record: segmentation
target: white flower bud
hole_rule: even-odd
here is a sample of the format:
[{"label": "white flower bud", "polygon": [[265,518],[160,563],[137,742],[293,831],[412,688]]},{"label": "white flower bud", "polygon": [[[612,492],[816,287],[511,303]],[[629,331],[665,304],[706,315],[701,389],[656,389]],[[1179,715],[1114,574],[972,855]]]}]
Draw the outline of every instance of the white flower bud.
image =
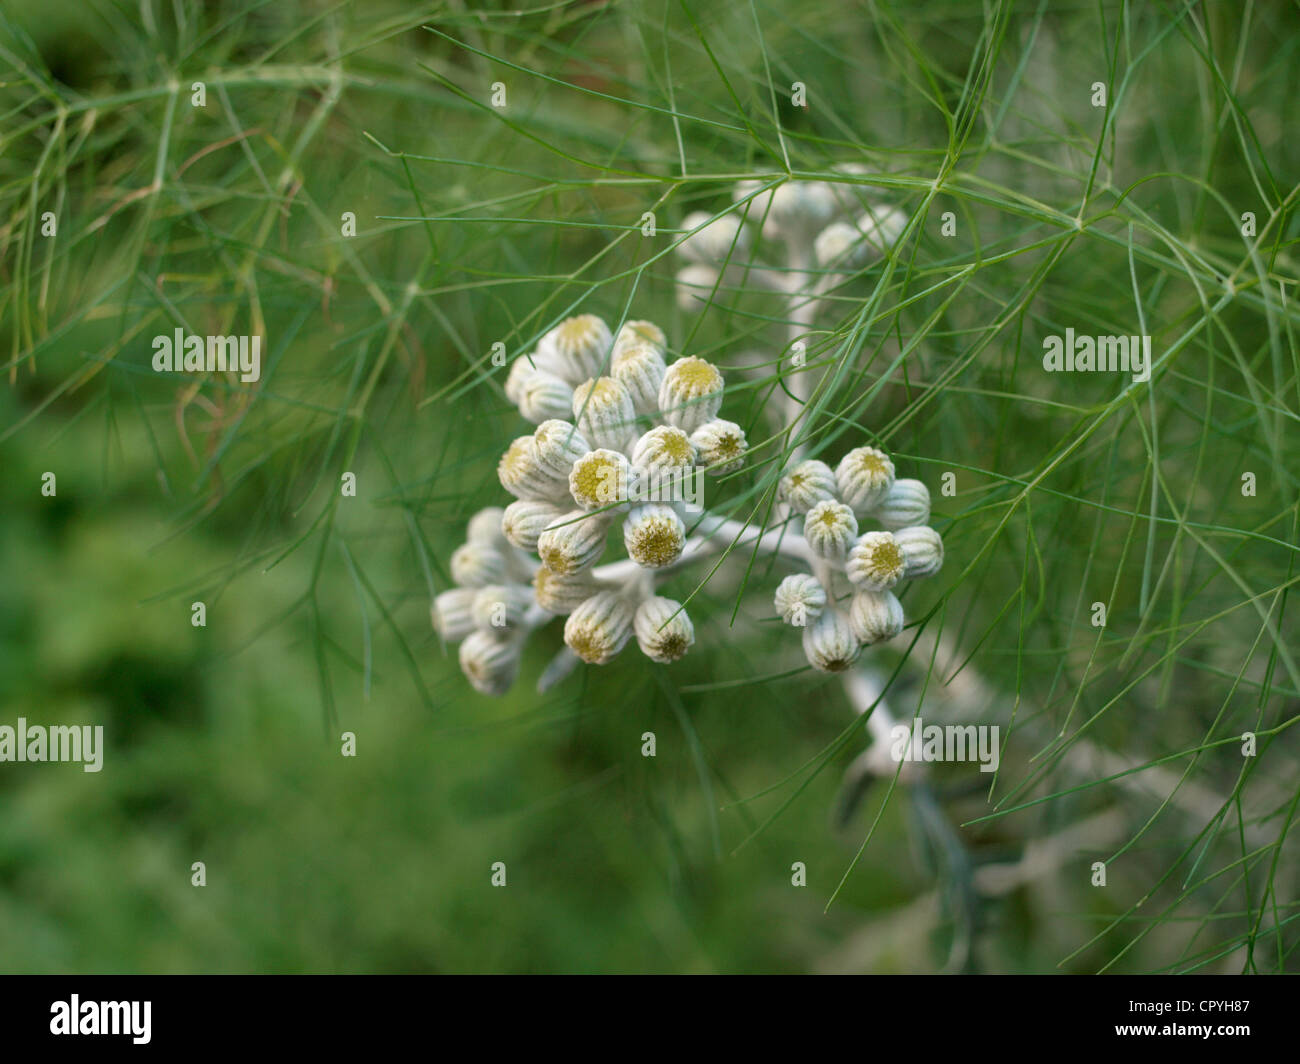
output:
[{"label": "white flower bud", "polygon": [[849,623],[855,637],[862,645],[870,645],[893,638],[902,631],[905,621],[902,605],[891,591],[860,590],[854,595],[849,612]]},{"label": "white flower bud", "polygon": [[531,355],[520,355],[512,362],[503,387],[507,397],[514,405],[519,406],[525,385],[538,370]]},{"label": "white flower bud", "polygon": [[905,561],[907,578],[921,577],[932,575],[941,569],[944,558],[944,550],[942,540],[938,532],[927,526],[902,528],[893,534]]},{"label": "white flower bud", "polygon": [[583,602],[569,615],[564,628],[564,641],[569,648],[588,664],[603,664],[609,661],[623,649],[632,635],[633,610],[625,598],[613,592],[602,591]]},{"label": "white flower bud", "polygon": [[558,615],[569,614],[579,605],[601,590],[600,586],[587,572],[570,575],[558,574],[543,566],[537,570],[533,582],[533,594],[538,605],[547,612]]},{"label": "white flower bud", "polygon": [[824,612],[810,625],[804,628],[802,639],[804,652],[810,664],[819,671],[830,673],[840,672],[850,667],[858,657],[861,647],[843,613],[835,609],[829,609]]},{"label": "white flower bud", "polygon": [[851,583],[860,588],[875,591],[889,590],[904,576],[906,565],[902,550],[892,533],[884,531],[872,531],[861,536],[849,552],[845,572]]},{"label": "white flower bud", "polygon": [[499,507],[487,507],[476,512],[467,523],[466,538],[468,542],[482,543],[499,551],[504,551],[507,542],[502,533],[502,521],[505,511]]},{"label": "white flower bud", "polygon": [[626,349],[643,344],[649,344],[661,354],[666,350],[666,337],[662,329],[652,322],[643,320],[632,320],[624,323],[613,341],[613,354],[615,362]]},{"label": "white flower bud", "polygon": [[585,381],[574,390],[572,408],[575,419],[588,440],[594,447],[624,450],[635,435],[635,411],[630,393],[622,382],[612,377],[601,377]]},{"label": "white flower bud", "polygon": [[535,445],[533,436],[521,436],[513,441],[498,464],[498,477],[503,487],[517,498],[553,501],[561,499],[567,494],[565,481],[560,475],[541,465],[535,454]]},{"label": "white flower bud", "polygon": [[834,266],[842,269],[861,265],[867,258],[871,247],[864,242],[863,234],[853,225],[846,222],[833,222],[820,232],[814,242],[814,253],[818,264],[824,267]]},{"label": "white flower bud", "polygon": [[470,633],[460,647],[459,660],[462,671],[475,689],[486,695],[500,695],[505,693],[513,683],[517,673],[520,657],[519,648],[516,641],[498,634],[479,630]]},{"label": "white flower bud", "polygon": [[625,346],[621,351],[617,351],[609,374],[622,384],[630,396],[635,413],[639,415],[657,414],[658,395],[666,368],[666,364],[660,348],[648,342]]},{"label": "white flower bud", "polygon": [[504,581],[507,569],[506,557],[494,548],[477,542],[467,542],[454,550],[450,559],[450,571],[453,579],[458,586],[465,588],[480,588]]},{"label": "white flower bud", "polygon": [[925,525],[930,517],[930,494],[925,484],[917,479],[896,479],[882,500],[871,512],[871,516],[886,529],[892,531],[907,527]]},{"label": "white flower bud", "polygon": [[718,271],[711,267],[701,264],[691,264],[678,271],[675,278],[675,296],[678,307],[686,313],[696,312],[709,302],[719,278]]},{"label": "white flower bud", "polygon": [[838,490],[835,474],[826,463],[815,459],[809,459],[798,464],[781,479],[778,486],[778,499],[797,512],[805,512],[819,502],[834,499]]},{"label": "white flower bud", "polygon": [[520,625],[532,600],[531,590],[523,585],[505,584],[487,586],[478,591],[471,606],[471,616],[475,628],[485,631],[511,629]]},{"label": "white flower bud", "polygon": [[556,367],[555,371],[573,386],[597,375],[603,370],[613,339],[607,324],[596,315],[587,314],[568,318],[545,335],[539,345],[539,355]]},{"label": "white flower bud", "polygon": [[564,479],[566,483],[574,462],[592,449],[584,435],[570,422],[560,419],[551,419],[541,423],[533,434],[535,456],[541,465],[555,477]]},{"label": "white flower bud", "polygon": [[805,515],[803,531],[804,539],[815,554],[830,561],[844,562],[858,535],[857,520],[849,507],[835,500],[825,500],[813,506]]},{"label": "white flower bud", "polygon": [[654,661],[665,664],[675,662],[684,656],[695,640],[693,624],[679,602],[663,597],[652,597],[643,601],[638,607],[634,616],[633,627],[638,644],[643,653]]},{"label": "white flower bud", "polygon": [[686,530],[682,520],[671,506],[661,503],[648,503],[633,507],[623,525],[624,541],[628,556],[640,566],[651,569],[661,568],[677,560],[685,546]]},{"label": "white flower bud", "polygon": [[610,518],[604,514],[588,514],[579,510],[569,512],[556,519],[538,538],[537,551],[542,563],[553,572],[562,575],[571,575],[590,569],[603,554]]},{"label": "white flower bud", "polygon": [[697,428],[691,435],[691,442],[698,451],[700,463],[705,466],[710,474],[717,476],[732,472],[743,466],[747,443],[743,429],[736,423],[721,419],[714,419]]},{"label": "white flower bud", "polygon": [[631,453],[633,466],[640,476],[648,478],[663,478],[690,472],[696,460],[696,449],[687,433],[671,426],[656,426],[639,438],[634,445]]},{"label": "white flower bud", "polygon": [[848,452],[837,465],[835,473],[839,497],[858,514],[868,513],[885,498],[894,480],[895,470],[892,462],[884,452],[872,447],[859,447]]},{"label": "white flower bud", "polygon": [[600,449],[586,453],[574,463],[569,475],[570,494],[574,502],[584,510],[593,511],[625,504],[636,487],[636,475],[628,458],[622,452],[606,449]]},{"label": "white flower bud", "polygon": [[[778,235],[789,241],[806,239],[829,222],[838,207],[832,187],[823,182],[787,181],[773,191],[764,229],[764,236]],[[750,212],[760,207],[757,198]]]},{"label": "white flower bud", "polygon": [[796,573],[784,578],[775,592],[774,607],[784,622],[796,627],[805,627],[820,617],[827,603],[827,595],[825,589],[815,577],[806,573]]},{"label": "white flower bud", "polygon": [[505,539],[516,548],[531,552],[536,551],[539,536],[545,529],[563,515],[564,511],[550,502],[530,500],[518,500],[505,508],[501,521],[501,529]]},{"label": "white flower bud", "polygon": [[431,617],[434,628],[446,642],[457,642],[465,637],[475,628],[471,612],[473,601],[478,593],[477,589],[457,587],[443,592],[435,597],[431,610]]},{"label": "white flower bud", "polygon": [[676,361],[667,368],[659,395],[659,408],[666,423],[690,433],[716,417],[721,406],[724,384],[722,374],[713,364],[694,356],[687,356]]},{"label": "white flower bud", "polygon": [[748,243],[748,232],[744,229],[741,219],[729,213],[711,221],[712,215],[704,210],[689,213],[682,222],[681,229],[690,235],[684,235],[675,248],[683,258],[691,262],[713,265],[730,261],[743,263],[747,259]]},{"label": "white flower bud", "polygon": [[529,376],[523,383],[517,404],[520,414],[528,421],[539,423],[551,418],[561,418],[569,416],[573,400],[573,389],[565,380],[540,368]]},{"label": "white flower bud", "polygon": [[878,256],[887,254],[897,241],[908,224],[909,218],[907,214],[897,207],[879,205],[866,209],[855,221],[856,228],[862,233],[864,244]]}]

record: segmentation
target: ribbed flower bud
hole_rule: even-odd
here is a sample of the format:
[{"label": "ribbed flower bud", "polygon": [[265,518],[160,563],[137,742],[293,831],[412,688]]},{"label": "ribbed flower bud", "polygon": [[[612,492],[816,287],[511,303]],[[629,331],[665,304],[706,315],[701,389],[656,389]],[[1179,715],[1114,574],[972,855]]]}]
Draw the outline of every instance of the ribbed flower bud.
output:
[{"label": "ribbed flower bud", "polygon": [[892,533],[884,531],[872,531],[862,535],[850,550],[845,571],[850,582],[862,589],[879,591],[891,589],[904,576],[906,564],[902,549]]},{"label": "ribbed flower bud", "polygon": [[605,514],[589,514],[578,510],[565,513],[542,533],[538,540],[537,551],[542,563],[553,572],[563,575],[571,575],[590,569],[603,554],[610,519]]},{"label": "ribbed flower bud", "polygon": [[787,181],[773,191],[764,227],[764,236],[778,235],[790,241],[805,239],[828,223],[838,207],[832,187],[823,182]]},{"label": "ribbed flower bud", "polygon": [[624,541],[628,556],[639,565],[645,568],[655,569],[671,564],[681,555],[686,539],[685,525],[674,509],[665,503],[648,503],[633,507],[623,525]]},{"label": "ribbed flower bud", "polygon": [[867,260],[871,248],[865,241],[862,233],[852,224],[845,222],[833,222],[818,234],[814,242],[814,253],[818,264],[824,267],[836,267],[842,269],[859,266]]},{"label": "ribbed flower bud", "polygon": [[829,609],[824,612],[810,625],[804,629],[802,639],[804,652],[810,664],[819,671],[830,673],[840,672],[850,667],[859,655],[861,647],[843,613],[835,609]]},{"label": "ribbed flower bud", "polygon": [[808,510],[804,520],[803,535],[811,550],[820,557],[837,562],[844,562],[858,535],[857,520],[849,507],[835,500],[823,500]]},{"label": "ribbed flower bud", "polygon": [[504,516],[504,509],[494,506],[479,510],[470,518],[466,528],[466,541],[480,543],[503,552],[507,542],[502,533],[502,520]]},{"label": "ribbed flower bud", "polygon": [[567,495],[565,480],[557,473],[541,465],[535,454],[534,437],[521,435],[512,442],[498,464],[498,477],[503,487],[517,498],[554,501]]},{"label": "ribbed flower bud", "polygon": [[809,573],[795,573],[783,579],[774,594],[774,607],[784,622],[796,627],[805,627],[820,617],[827,603],[827,594],[821,583]]},{"label": "ribbed flower bud", "polygon": [[585,511],[599,510],[626,503],[636,486],[636,475],[628,458],[621,452],[602,448],[589,452],[574,462],[569,475],[570,494],[574,502]]},{"label": "ribbed flower bud", "polygon": [[566,484],[574,462],[592,449],[584,435],[570,422],[560,419],[551,419],[540,423],[533,435],[535,456],[541,465],[556,478],[563,478]]},{"label": "ribbed flower bud", "polygon": [[504,581],[507,569],[506,557],[493,547],[474,542],[468,542],[456,548],[450,559],[450,572],[455,583],[462,588],[479,588]]},{"label": "ribbed flower bud", "polygon": [[473,602],[478,592],[475,588],[456,587],[443,592],[435,597],[431,610],[431,617],[434,628],[446,642],[458,642],[475,629],[471,611]]},{"label": "ribbed flower bud", "polygon": [[691,441],[699,453],[699,461],[711,475],[718,476],[735,471],[743,466],[747,443],[744,431],[738,424],[724,419],[713,419],[696,429],[691,435]]},{"label": "ribbed flower bud", "polygon": [[893,638],[902,631],[905,621],[903,607],[895,595],[889,591],[860,590],[854,595],[849,612],[849,623],[855,637],[862,645],[870,645]]},{"label": "ribbed flower bud", "polygon": [[528,381],[538,370],[532,355],[520,355],[512,362],[503,386],[506,396],[514,405],[518,406],[525,386]]},{"label": "ribbed flower bud", "polygon": [[944,550],[941,537],[934,529],[926,526],[902,528],[893,534],[905,560],[907,578],[921,577],[935,574],[941,569],[944,558]]},{"label": "ribbed flower bud", "polygon": [[646,656],[659,663],[672,663],[683,657],[694,643],[694,628],[686,612],[678,602],[664,597],[654,597],[644,600],[638,607],[634,616],[633,627],[639,647]]},{"label": "ribbed flower bud", "polygon": [[533,594],[538,605],[550,613],[558,615],[569,614],[579,605],[601,590],[600,585],[586,572],[570,575],[558,574],[543,566],[536,572],[533,582]]},{"label": "ribbed flower bud", "polygon": [[748,248],[748,234],[738,216],[727,214],[711,221],[712,215],[704,210],[689,213],[683,220],[681,228],[686,234],[675,248],[687,261],[711,265],[720,264],[728,260],[735,262],[745,262]]},{"label": "ribbed flower bud", "polygon": [[678,307],[685,312],[696,312],[709,302],[719,277],[718,271],[711,267],[701,264],[691,264],[678,271],[675,277],[675,296]]},{"label": "ribbed flower bud", "polygon": [[595,447],[623,450],[635,434],[635,413],[630,393],[622,382],[612,377],[600,377],[586,381],[574,390],[572,408],[575,419],[589,442]]},{"label": "ribbed flower bud", "polygon": [[845,454],[836,468],[835,475],[840,499],[859,514],[870,512],[886,495],[894,480],[895,470],[892,462],[884,452],[872,447],[863,446],[852,450]]},{"label": "ribbed flower bud", "polygon": [[569,615],[564,628],[564,641],[569,648],[588,664],[605,664],[623,649],[632,634],[633,609],[624,597],[614,592],[602,591],[583,602]]},{"label": "ribbed flower bud", "polygon": [[662,354],[666,349],[666,337],[662,329],[653,322],[642,320],[626,321],[615,337],[613,344],[613,354],[615,361],[628,348],[642,344],[649,344]]},{"label": "ribbed flower bud", "polygon": [[514,584],[486,586],[478,591],[471,606],[471,615],[475,628],[486,631],[516,628],[521,623],[532,600],[531,590],[526,586]]},{"label": "ribbed flower bud", "polygon": [[531,552],[536,551],[539,537],[546,528],[560,518],[565,511],[551,502],[528,500],[518,500],[505,508],[501,521],[501,529],[505,539],[516,548]]},{"label": "ribbed flower bud", "polygon": [[548,364],[556,367],[555,371],[569,383],[575,385],[599,374],[602,370],[612,343],[612,336],[606,323],[596,315],[587,314],[568,318],[545,335],[539,345],[539,354]]},{"label": "ribbed flower bud", "polygon": [[517,673],[520,657],[519,647],[516,641],[493,632],[478,630],[469,634],[459,648],[459,660],[462,671],[475,689],[486,695],[500,695],[505,693],[513,683]]},{"label": "ribbed flower bud", "polygon": [[639,415],[649,415],[657,413],[659,392],[666,369],[666,365],[661,348],[648,342],[644,342],[625,346],[617,351],[609,374],[624,386],[631,398],[634,411]]},{"label": "ribbed flower bud", "polygon": [[688,434],[682,430],[671,426],[656,426],[639,438],[633,446],[631,454],[633,466],[641,477],[661,479],[690,472],[696,461],[696,449]]},{"label": "ribbed flower bud", "polygon": [[805,512],[821,501],[834,499],[838,490],[835,474],[826,463],[816,459],[810,459],[800,463],[781,478],[778,487],[778,498],[796,512]]},{"label": "ribbed flower bud", "polygon": [[904,528],[925,525],[930,517],[930,494],[925,484],[918,480],[906,478],[895,480],[880,503],[871,512],[871,516],[886,529],[892,531]]},{"label": "ribbed flower bud", "polygon": [[688,356],[678,360],[667,368],[659,395],[659,408],[666,422],[689,433],[715,418],[721,406],[724,384],[722,374],[713,364],[694,356]]},{"label": "ribbed flower bud", "polygon": [[539,368],[525,380],[520,390],[520,396],[516,404],[521,415],[528,421],[539,423],[551,418],[562,418],[570,415],[573,399],[573,388],[563,378]]}]

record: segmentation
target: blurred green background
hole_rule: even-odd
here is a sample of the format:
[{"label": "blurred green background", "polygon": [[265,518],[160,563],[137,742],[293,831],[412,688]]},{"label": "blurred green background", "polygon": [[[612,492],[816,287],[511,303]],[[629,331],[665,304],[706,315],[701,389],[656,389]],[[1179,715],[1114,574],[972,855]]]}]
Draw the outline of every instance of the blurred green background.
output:
[{"label": "blurred green background", "polygon": [[[1296,694],[1285,593],[1294,577],[1297,455],[1292,185],[1300,158],[1285,137],[1300,26],[1291,10],[1217,5],[754,4],[557,4],[526,15],[453,3],[17,3],[0,20],[0,333],[7,377],[0,391],[0,722],[103,723],[105,768],[0,764],[0,969],[18,972],[677,972],[1294,970]],[[946,667],[881,654],[898,711],[942,720],[956,668],[1003,725],[1024,724],[1002,758],[1010,786],[1036,772],[1035,754],[1088,722],[1083,774],[1054,766],[1027,794],[1041,804],[988,822],[987,778],[951,765],[920,789],[876,783],[846,824],[835,815],[861,736],[827,752],[853,718],[840,684],[807,671],[771,614],[777,570],[731,565],[695,597],[696,652],[669,670],[630,654],[537,696],[531,682],[562,643],[557,624],[531,640],[520,683],[502,700],[475,695],[428,624],[429,602],[474,510],[503,503],[494,461],[524,425],[502,396],[487,351],[500,338],[515,355],[568,308],[660,321],[675,348],[728,363],[742,349],[782,350],[763,296],[724,292],[704,316],[686,315],[673,301],[671,227],[692,208],[722,209],[735,178],[785,169],[801,173],[863,162],[887,199],[931,211],[845,394],[832,455],[882,429],[904,472],[930,483],[950,560],[943,580],[908,599],[909,616],[945,633]],[[1116,383],[1037,373],[1043,328],[1133,333],[1133,285],[1142,287],[1158,353],[1185,344],[1153,398],[1115,399]],[[196,333],[265,333],[261,384],[153,375],[149,338],[182,325]],[[1231,306],[1205,287],[1244,257],[1235,215],[1276,209],[1265,261]],[[1170,803],[1103,778],[1200,745],[1160,770],[1189,774]],[[843,287],[816,351],[832,352],[875,289],[878,267]],[[1249,726],[1269,733],[1256,771],[1215,746]],[[729,393],[724,415],[754,426],[767,391],[752,382]],[[719,488],[748,514],[772,464]],[[1086,201],[1095,232],[1064,240],[1059,219]],[[1094,80],[1125,102],[1108,118],[1088,104]],[[666,232],[649,253],[636,230],[646,209]],[[878,826],[832,907],[825,909],[883,805]],[[1112,606],[1104,638],[1087,621],[1094,598]],[[1153,468],[1163,477],[1158,523],[1147,523]],[[937,237],[940,210],[961,220],[955,244]],[[792,81],[811,85],[807,113],[787,104]],[[1242,469],[1259,471],[1260,498],[1236,491]],[[883,368],[916,335],[902,378]],[[1108,888],[1090,885],[1092,861],[1111,861]],[[944,470],[959,472],[958,497],[937,497]],[[941,171],[954,183],[931,207],[924,197]],[[500,114],[486,102],[496,80],[510,93]],[[53,241],[38,234],[43,210],[59,217]],[[339,496],[342,472],[357,473],[357,498]]]}]

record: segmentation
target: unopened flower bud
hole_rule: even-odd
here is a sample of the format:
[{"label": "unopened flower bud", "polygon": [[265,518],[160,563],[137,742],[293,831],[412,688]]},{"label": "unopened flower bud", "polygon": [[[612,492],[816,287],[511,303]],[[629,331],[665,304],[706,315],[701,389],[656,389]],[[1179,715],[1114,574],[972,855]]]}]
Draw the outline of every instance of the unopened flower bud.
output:
[{"label": "unopened flower bud", "polygon": [[862,233],[864,244],[878,256],[887,254],[898,240],[908,223],[909,219],[907,214],[897,207],[879,205],[867,208],[856,220],[856,228]]},{"label": "unopened flower bud", "polygon": [[895,595],[889,591],[858,590],[854,596],[849,611],[849,622],[855,638],[863,645],[870,645],[893,638],[902,631],[905,621],[903,607]]},{"label": "unopened flower bud", "polygon": [[842,672],[852,665],[860,653],[860,645],[843,613],[836,609],[829,609],[824,612],[810,625],[804,629],[802,639],[804,652],[810,664],[819,671],[830,673]]},{"label": "unopened flower bud", "polygon": [[628,458],[621,452],[602,448],[589,452],[574,462],[569,475],[570,496],[583,510],[594,511],[620,505],[628,500],[636,486],[636,475]]},{"label": "unopened flower bud", "polygon": [[613,339],[606,323],[596,315],[586,314],[568,318],[545,335],[539,346],[539,356],[549,356],[548,360],[569,384],[575,385],[602,372]]},{"label": "unopened flower bud", "polygon": [[605,514],[589,514],[579,510],[569,512],[556,519],[539,537],[537,550],[542,563],[553,572],[563,575],[572,575],[589,569],[598,561],[605,548],[607,531],[610,520]]},{"label": "unopened flower bud", "polygon": [[526,384],[531,377],[539,371],[532,355],[520,355],[512,362],[503,386],[506,396],[514,405],[518,406]]},{"label": "unopened flower bud", "polygon": [[478,630],[469,634],[459,648],[459,660],[462,671],[475,689],[486,695],[500,695],[505,693],[513,683],[517,673],[520,657],[519,648],[516,641],[493,632]]},{"label": "unopened flower bud", "polygon": [[639,647],[646,656],[659,663],[672,663],[683,657],[694,643],[694,627],[684,608],[676,601],[662,597],[652,597],[643,601],[638,607],[634,616],[633,627]]},{"label": "unopened flower bud", "polygon": [[872,447],[860,447],[847,452],[837,466],[835,474],[840,499],[859,514],[870,512],[886,495],[894,480],[894,464],[884,452]]},{"label": "unopened flower bud", "polygon": [[871,516],[886,529],[892,531],[908,527],[925,525],[930,517],[930,494],[924,483],[918,480],[906,478],[895,480],[880,503],[871,512]]},{"label": "unopened flower bud", "polygon": [[944,558],[944,550],[942,540],[938,532],[927,526],[901,528],[893,534],[905,560],[907,578],[921,577],[932,575],[941,569]]},{"label": "unopened flower bud", "polygon": [[479,510],[472,516],[467,524],[466,533],[466,541],[480,543],[503,552],[507,542],[502,533],[502,521],[505,510],[494,506]]},{"label": "unopened flower bud", "polygon": [[844,562],[858,535],[857,520],[849,507],[835,500],[823,500],[809,509],[804,519],[803,534],[808,545],[815,554],[830,561]]},{"label": "unopened flower bud", "polygon": [[688,213],[680,228],[687,233],[676,246],[676,250],[688,261],[710,265],[721,264],[728,260],[735,262],[745,262],[748,245],[748,232],[744,229],[741,219],[730,213],[712,220],[712,215],[704,210]]},{"label": "unopened flower bud", "polygon": [[605,664],[624,648],[632,633],[633,611],[626,598],[614,592],[602,591],[583,602],[569,615],[564,628],[564,641],[572,651],[589,664]]},{"label": "unopened flower bud", "polygon": [[457,643],[475,629],[471,611],[474,600],[478,592],[476,588],[456,587],[443,592],[435,597],[431,610],[431,618],[435,629],[444,641]]},{"label": "unopened flower bud", "polygon": [[687,433],[680,429],[661,425],[651,429],[637,440],[631,451],[632,463],[639,476],[649,479],[664,479],[688,473],[693,467],[697,456],[696,449]]},{"label": "unopened flower bud", "polygon": [[471,606],[471,614],[474,626],[480,630],[510,629],[520,625],[532,600],[531,591],[523,585],[505,584],[485,587],[478,591]]},{"label": "unopened flower bud", "polygon": [[535,456],[540,464],[553,476],[563,478],[566,483],[574,462],[592,449],[584,435],[570,422],[560,419],[550,419],[539,424],[533,435]]},{"label": "unopened flower bud", "polygon": [[569,416],[572,407],[573,389],[567,382],[555,374],[539,369],[527,378],[520,389],[520,397],[516,404],[521,415],[528,421],[539,423],[551,418],[563,418]]},{"label": "unopened flower bud", "polygon": [[545,529],[560,518],[566,512],[551,502],[529,500],[518,500],[505,508],[501,522],[501,529],[505,539],[513,546],[522,550],[532,552],[537,549],[538,538]]},{"label": "unopened flower bud", "polygon": [[713,419],[696,429],[691,435],[691,441],[699,453],[700,461],[712,475],[718,476],[735,471],[743,466],[747,443],[743,429],[736,423],[721,419]]},{"label": "unopened flower bud", "polygon": [[626,346],[615,354],[610,376],[621,383],[627,391],[636,415],[649,415],[657,413],[659,392],[666,369],[666,364],[660,348],[648,342],[643,342]]},{"label": "unopened flower bud", "polygon": [[601,590],[600,585],[586,572],[569,575],[556,573],[544,566],[538,569],[533,579],[533,595],[538,606],[550,613],[558,615],[569,614],[579,605]]},{"label": "unopened flower bud", "polygon": [[666,350],[666,337],[662,329],[653,322],[642,320],[626,321],[616,335],[613,344],[613,354],[615,362],[626,349],[643,344],[649,344],[661,354]]},{"label": "unopened flower bud", "polygon": [[572,405],[573,414],[584,435],[594,447],[623,450],[635,434],[635,413],[630,393],[622,382],[612,377],[600,377],[586,381],[574,389]]},{"label": "unopened flower bud", "polygon": [[696,312],[709,302],[719,278],[718,272],[712,267],[697,263],[689,265],[678,271],[675,277],[675,296],[678,307],[685,312]]},{"label": "unopened flower bud", "polygon": [[458,586],[465,588],[479,588],[504,581],[507,569],[506,557],[493,547],[475,542],[467,542],[454,550],[450,559],[450,571],[453,579]]},{"label": "unopened flower bud", "polygon": [[784,578],[775,592],[774,601],[775,609],[785,623],[797,627],[805,627],[820,617],[827,604],[827,594],[825,589],[815,577],[806,573],[796,573]]},{"label": "unopened flower bud", "polygon": [[715,418],[721,406],[724,384],[722,374],[713,364],[694,356],[688,356],[678,360],[667,368],[659,395],[659,409],[666,422],[689,433]]},{"label": "unopened flower bud", "polygon": [[826,463],[815,459],[809,459],[798,464],[781,479],[778,486],[778,498],[796,512],[805,512],[821,501],[834,499],[838,490],[835,474]]},{"label": "unopened flower bud", "polygon": [[850,550],[845,571],[849,581],[859,588],[875,591],[889,590],[904,576],[906,565],[902,549],[892,533],[884,531],[871,531],[862,535]]},{"label": "unopened flower bud", "polygon": [[836,267],[842,269],[859,266],[866,261],[870,252],[870,246],[864,241],[863,234],[852,224],[845,222],[833,222],[818,234],[814,242],[814,252],[817,263],[824,267]]},{"label": "unopened flower bud", "polygon": [[520,436],[513,441],[498,464],[498,477],[503,487],[517,498],[552,501],[562,499],[567,493],[566,481],[557,473],[543,466],[536,457],[534,438],[530,436]]},{"label": "unopened flower bud", "polygon": [[649,503],[633,507],[623,525],[624,541],[628,556],[640,566],[653,569],[671,564],[681,555],[686,539],[685,525],[674,509],[663,503]]}]

